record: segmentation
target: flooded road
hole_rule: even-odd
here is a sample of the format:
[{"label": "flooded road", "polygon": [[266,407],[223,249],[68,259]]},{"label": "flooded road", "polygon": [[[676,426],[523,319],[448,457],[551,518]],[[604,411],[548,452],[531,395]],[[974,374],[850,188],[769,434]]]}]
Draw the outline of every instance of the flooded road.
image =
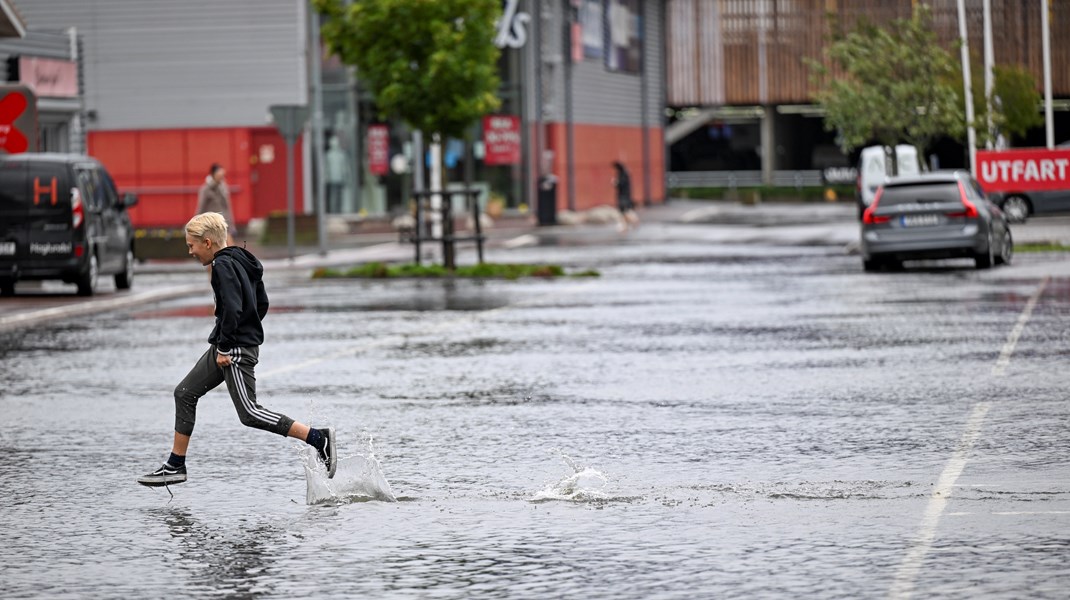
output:
[{"label": "flooded road", "polygon": [[721,244],[701,226],[650,226],[624,238],[608,231],[602,239],[547,236],[530,247],[490,254],[489,261],[540,261],[601,270],[602,278],[519,281],[312,281],[269,273],[270,312],[257,372],[260,403],[302,421],[337,428],[342,461],[335,479],[326,481],[301,444],[242,427],[222,389],[202,399],[188,459],[190,481],[167,490],[140,488],[133,479],[166,459],[173,428],[173,389],[204,350],[213,319],[209,293],[0,334],[0,403],[8,426],[0,431],[0,522],[4,598],[162,597],[658,597],[1064,597],[1070,583],[1070,470],[1066,362],[1070,344],[1070,281],[1048,255],[1021,255],[1013,267],[981,273],[965,263],[943,263],[896,273],[869,274],[838,245]]}]

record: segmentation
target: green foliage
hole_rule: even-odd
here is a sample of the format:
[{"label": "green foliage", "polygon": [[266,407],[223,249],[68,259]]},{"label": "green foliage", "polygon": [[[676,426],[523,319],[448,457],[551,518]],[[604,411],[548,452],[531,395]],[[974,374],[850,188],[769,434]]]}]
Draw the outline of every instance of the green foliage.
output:
[{"label": "green foliage", "polygon": [[950,53],[939,46],[931,21],[931,9],[920,4],[910,19],[896,19],[882,27],[862,20],[853,31],[844,34],[834,17],[833,29],[836,33],[826,51],[828,61],[846,76],[836,78],[827,66],[816,61],[807,61],[818,81],[824,82],[824,86],[817,94],[817,100],[826,110],[825,127],[838,132],[840,147],[847,151],[875,141],[885,145],[907,142],[924,151],[935,138],[946,135],[960,140],[965,132],[964,109],[955,85],[958,69]]},{"label": "green foliage", "polygon": [[[976,59],[971,61],[972,91],[975,115],[976,143],[979,148],[984,147],[1001,133],[1006,136],[1022,136],[1030,129],[1043,124],[1043,116],[1038,108],[1041,101],[1041,95],[1031,74],[1024,68],[1018,65],[994,66],[992,129],[988,129],[987,123],[988,103],[985,96],[984,81],[983,60]],[[963,87],[960,75],[955,89],[959,97],[959,103],[963,102]]]},{"label": "green foliage", "polygon": [[499,85],[498,66],[499,50],[494,46],[495,24],[502,11],[500,0],[359,0],[345,7],[342,0],[313,0],[313,7],[328,17],[322,27],[322,36],[328,47],[346,63],[357,67],[360,81],[372,91],[383,117],[398,116],[414,128],[429,134],[463,137],[467,129],[476,119],[497,109],[501,105],[497,95]]},{"label": "green foliage", "polygon": [[[323,268],[316,269],[313,273],[312,278],[387,278],[410,277],[426,278],[453,277],[515,280],[524,277],[537,277],[552,278],[566,275],[564,269],[557,265],[539,265],[496,263],[486,263],[458,267],[453,273],[439,265],[419,265],[411,263],[399,265],[386,265],[382,263],[374,262],[356,266],[346,270]],[[597,271],[588,270],[575,275],[594,278],[600,275]]]},{"label": "green foliage", "polygon": [[1018,253],[1034,253],[1057,252],[1070,252],[1070,246],[1057,242],[1049,242],[1046,243],[1015,244],[1014,251]]}]

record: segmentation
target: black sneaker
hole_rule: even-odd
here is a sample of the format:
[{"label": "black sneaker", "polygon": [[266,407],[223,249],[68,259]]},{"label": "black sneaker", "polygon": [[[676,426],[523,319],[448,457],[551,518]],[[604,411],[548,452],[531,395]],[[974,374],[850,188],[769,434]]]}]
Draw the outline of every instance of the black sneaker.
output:
[{"label": "black sneaker", "polygon": [[143,485],[151,487],[157,487],[181,483],[187,481],[187,473],[185,465],[177,468],[165,463],[160,468],[153,472],[137,478],[137,482]]},{"label": "black sneaker", "polygon": [[328,474],[328,478],[333,478],[337,468],[337,459],[335,439],[335,432],[333,428],[329,427],[323,430],[325,443],[323,448],[318,449],[318,453],[326,468]]}]

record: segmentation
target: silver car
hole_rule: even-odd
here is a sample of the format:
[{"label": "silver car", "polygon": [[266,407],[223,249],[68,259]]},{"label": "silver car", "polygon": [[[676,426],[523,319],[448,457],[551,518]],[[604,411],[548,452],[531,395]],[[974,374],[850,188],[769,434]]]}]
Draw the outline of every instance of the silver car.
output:
[{"label": "silver car", "polygon": [[906,260],[972,257],[978,269],[987,269],[996,264],[1009,264],[1013,254],[1013,240],[1007,220],[1000,208],[991,202],[977,181],[967,171],[949,171],[889,179],[878,191],[873,202],[863,215],[861,247],[865,271],[874,271],[882,268],[899,269]]}]

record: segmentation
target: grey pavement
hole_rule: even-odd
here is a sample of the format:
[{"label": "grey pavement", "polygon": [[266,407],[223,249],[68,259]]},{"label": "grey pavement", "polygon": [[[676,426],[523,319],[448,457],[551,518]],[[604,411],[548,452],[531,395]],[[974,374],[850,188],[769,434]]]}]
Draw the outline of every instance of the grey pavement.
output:
[{"label": "grey pavement", "polygon": [[[752,205],[718,201],[672,200],[667,204],[640,208],[641,223],[637,231],[622,235],[614,223],[589,223],[540,227],[533,217],[504,219],[501,226],[487,229],[485,249],[497,260],[511,256],[527,261],[545,244],[616,243],[626,236],[631,244],[656,243],[693,234],[710,243],[729,245],[840,247],[845,254],[857,254],[859,227],[853,202],[763,203]],[[0,331],[204,292],[204,280],[196,278],[204,268],[192,260],[151,260],[136,265],[137,283],[130,293],[101,294],[91,299],[70,297],[61,290],[51,294],[49,284],[43,285],[44,293],[0,302]],[[408,262],[414,259],[414,245],[400,242],[394,233],[355,233],[331,239],[330,249],[322,254],[316,247],[298,247],[291,261],[287,246],[262,246],[248,242],[248,247],[261,258],[268,273],[284,279],[305,278],[316,268],[349,266],[373,262]],[[1055,243],[1070,244],[1070,216],[1035,218],[1011,228],[1017,244]],[[1008,272],[1024,276],[1037,269],[1070,271],[1070,260],[1054,266],[1016,265]],[[422,260],[433,262],[441,260],[440,244],[428,243],[423,245]],[[458,244],[458,261],[471,262],[476,254],[473,243]]]}]

